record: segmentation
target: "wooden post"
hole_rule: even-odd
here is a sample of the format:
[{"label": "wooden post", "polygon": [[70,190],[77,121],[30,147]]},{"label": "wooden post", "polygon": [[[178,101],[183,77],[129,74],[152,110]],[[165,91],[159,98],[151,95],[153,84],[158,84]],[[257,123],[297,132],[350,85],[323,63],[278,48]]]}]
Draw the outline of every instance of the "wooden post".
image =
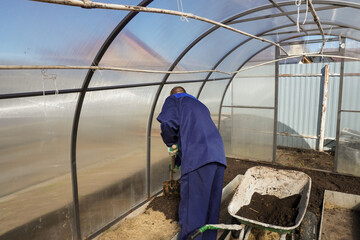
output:
[{"label": "wooden post", "polygon": [[323,97],[322,106],[321,117],[320,128],[319,139],[319,143],[318,150],[320,151],[324,151],[324,140],[325,132],[326,114],[327,110],[328,94],[329,76],[329,65],[326,65],[325,68],[324,78]]}]

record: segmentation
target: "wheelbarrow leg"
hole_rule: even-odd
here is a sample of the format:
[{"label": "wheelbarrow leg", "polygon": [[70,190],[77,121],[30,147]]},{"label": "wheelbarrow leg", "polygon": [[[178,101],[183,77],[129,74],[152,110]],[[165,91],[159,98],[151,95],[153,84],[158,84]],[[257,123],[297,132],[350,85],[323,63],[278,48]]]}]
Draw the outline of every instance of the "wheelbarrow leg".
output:
[{"label": "wheelbarrow leg", "polygon": [[[245,229],[243,228],[247,227],[243,224],[241,224],[242,228],[243,229],[238,231],[234,230],[231,230],[231,240],[235,240],[240,239],[242,240],[242,238],[240,238],[241,233],[243,233]],[[240,222],[234,217],[232,217],[231,222],[233,224],[239,224]]]},{"label": "wheelbarrow leg", "polygon": [[286,235],[288,234],[284,233],[282,235],[281,233],[280,240],[286,240]]},{"label": "wheelbarrow leg", "polygon": [[249,238],[251,231],[252,228],[248,226],[244,225],[246,224],[242,224],[240,225],[244,228],[242,230],[238,231],[231,231],[231,238],[229,239],[234,240],[247,240]]}]

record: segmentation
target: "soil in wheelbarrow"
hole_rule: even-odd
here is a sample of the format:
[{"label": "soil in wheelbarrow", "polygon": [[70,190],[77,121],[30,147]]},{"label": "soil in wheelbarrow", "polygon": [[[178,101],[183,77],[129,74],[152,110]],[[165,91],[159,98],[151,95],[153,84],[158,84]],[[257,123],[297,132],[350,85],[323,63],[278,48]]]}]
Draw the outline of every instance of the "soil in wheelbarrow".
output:
[{"label": "soil in wheelbarrow", "polygon": [[[309,165],[302,167],[288,163],[286,166],[281,163],[264,162],[227,158],[227,164],[228,166],[225,172],[224,179],[224,186],[227,184],[239,174],[244,174],[250,168],[256,166],[266,166],[281,169],[290,169],[304,172],[309,175],[312,180],[312,184],[309,202],[307,209],[307,211],[314,213],[317,219],[317,229],[319,230],[321,220],[322,206],[325,190],[329,190],[360,195],[360,177],[345,175],[327,171],[328,162],[333,160],[332,156],[329,155],[329,159],[322,162],[326,163],[324,168],[318,166],[318,168],[314,169]],[[222,205],[219,223],[231,223],[231,217],[227,212],[228,201],[227,205],[223,204]],[[293,157],[301,158],[306,153],[301,150],[299,156],[295,156],[296,151],[292,151]],[[261,239],[280,239],[278,238],[265,238],[261,237],[259,238],[255,237],[256,240]],[[288,233],[287,239],[290,235]],[[265,233],[259,233],[263,235]],[[319,163],[321,166],[321,161]]]},{"label": "soil in wheelbarrow", "polygon": [[249,219],[251,219],[260,222],[278,226],[286,227],[290,227],[295,225],[296,218],[298,214],[298,210],[297,207],[300,201],[301,195],[297,194],[287,197],[280,199],[273,195],[262,195],[256,192],[252,196],[251,200],[249,205],[244,206],[240,208],[236,215]]}]

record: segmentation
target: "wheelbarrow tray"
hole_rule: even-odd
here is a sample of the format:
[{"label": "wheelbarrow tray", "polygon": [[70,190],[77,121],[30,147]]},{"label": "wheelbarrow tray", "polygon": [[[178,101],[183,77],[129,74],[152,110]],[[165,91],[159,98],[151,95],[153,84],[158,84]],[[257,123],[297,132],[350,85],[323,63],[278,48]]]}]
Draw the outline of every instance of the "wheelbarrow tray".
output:
[{"label": "wheelbarrow tray", "polygon": [[[247,225],[272,231],[282,233],[288,233],[299,226],[305,214],[308,205],[311,187],[311,178],[306,174],[302,172],[291,170],[280,170],[268,167],[257,166],[249,169],[245,173],[242,181],[238,186],[228,207],[229,214],[240,222]],[[301,197],[298,206],[298,214],[295,221],[295,225],[288,227],[273,225],[246,218],[235,214],[240,210],[240,208],[246,205],[250,204],[253,193],[256,192],[262,195],[272,195],[280,198],[284,198],[292,195],[299,194]]]}]

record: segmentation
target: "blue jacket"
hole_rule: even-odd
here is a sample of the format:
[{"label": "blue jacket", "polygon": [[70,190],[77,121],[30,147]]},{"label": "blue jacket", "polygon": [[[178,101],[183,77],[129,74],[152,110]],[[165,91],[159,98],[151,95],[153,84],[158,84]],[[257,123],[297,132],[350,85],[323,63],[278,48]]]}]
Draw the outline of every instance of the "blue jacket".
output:
[{"label": "blue jacket", "polygon": [[211,118],[210,113],[207,107],[194,97],[186,93],[179,93],[170,96],[166,99],[161,112],[157,119],[161,124],[161,135],[164,142],[169,148],[174,144],[178,144],[179,148],[179,153],[176,160],[177,165],[181,164],[181,174],[183,175],[197,169],[206,164],[214,162],[218,162],[226,166],[226,160],[223,142],[218,130]]}]

